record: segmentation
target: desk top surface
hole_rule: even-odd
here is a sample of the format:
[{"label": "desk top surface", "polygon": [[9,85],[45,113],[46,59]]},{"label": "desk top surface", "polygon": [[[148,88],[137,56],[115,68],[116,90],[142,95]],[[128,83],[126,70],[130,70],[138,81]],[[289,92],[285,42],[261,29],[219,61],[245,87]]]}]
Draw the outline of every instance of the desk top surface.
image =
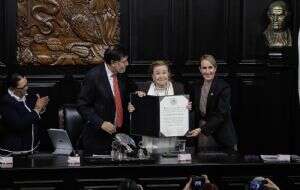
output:
[{"label": "desk top surface", "polygon": [[83,168],[103,168],[110,167],[108,168],[119,167],[170,167],[177,167],[184,166],[182,167],[195,166],[229,166],[227,165],[235,166],[233,165],[242,166],[249,166],[253,165],[257,166],[262,165],[292,165],[294,166],[299,165],[299,162],[295,162],[293,158],[291,162],[274,162],[266,163],[261,160],[259,156],[253,155],[239,156],[211,154],[204,154],[196,156],[192,155],[192,161],[178,161],[177,157],[170,157],[156,156],[148,160],[123,160],[121,161],[109,159],[110,158],[105,159],[90,157],[85,157],[81,156],[80,164],[68,164],[68,156],[60,155],[55,155],[42,153],[42,154],[29,155],[25,156],[15,156],[13,159],[13,164],[12,166],[0,164],[0,170],[7,169],[44,169],[49,168],[53,169],[70,168],[74,168],[78,167]]}]

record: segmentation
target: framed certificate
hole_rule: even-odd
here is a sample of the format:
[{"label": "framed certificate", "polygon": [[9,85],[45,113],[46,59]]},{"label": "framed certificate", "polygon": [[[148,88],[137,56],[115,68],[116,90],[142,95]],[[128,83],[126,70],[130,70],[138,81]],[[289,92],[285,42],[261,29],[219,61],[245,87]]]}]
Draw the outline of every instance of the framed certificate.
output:
[{"label": "framed certificate", "polygon": [[184,136],[188,132],[189,128],[189,111],[187,107],[189,99],[188,95],[159,96],[148,96],[140,97],[135,94],[131,94],[131,102],[135,108],[135,112],[131,113],[130,120],[130,130],[131,134],[136,135],[158,137],[162,136],[167,137],[180,136]]}]

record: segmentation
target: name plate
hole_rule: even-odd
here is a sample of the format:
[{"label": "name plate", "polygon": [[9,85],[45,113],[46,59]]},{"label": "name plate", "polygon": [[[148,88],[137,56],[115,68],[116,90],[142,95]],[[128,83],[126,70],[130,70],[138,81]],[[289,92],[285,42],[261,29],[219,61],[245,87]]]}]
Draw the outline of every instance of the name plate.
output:
[{"label": "name plate", "polygon": [[13,164],[13,157],[8,157],[4,156],[6,157],[1,156],[0,159],[0,163],[3,164]]},{"label": "name plate", "polygon": [[78,156],[69,156],[68,159],[68,164],[71,165],[80,165],[80,157]]},{"label": "name plate", "polygon": [[178,156],[177,160],[180,161],[191,161],[192,160],[191,155],[192,154],[188,154],[180,153],[182,154],[178,154]]}]

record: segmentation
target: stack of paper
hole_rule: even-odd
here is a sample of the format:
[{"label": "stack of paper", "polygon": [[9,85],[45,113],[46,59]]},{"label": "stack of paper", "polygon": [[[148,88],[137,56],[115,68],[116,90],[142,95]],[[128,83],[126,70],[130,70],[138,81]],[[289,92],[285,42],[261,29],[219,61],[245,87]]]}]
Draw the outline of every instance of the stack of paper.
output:
[{"label": "stack of paper", "polygon": [[265,162],[267,163],[274,162],[290,162],[291,158],[291,156],[289,155],[277,154],[279,155],[260,155],[261,159]]}]

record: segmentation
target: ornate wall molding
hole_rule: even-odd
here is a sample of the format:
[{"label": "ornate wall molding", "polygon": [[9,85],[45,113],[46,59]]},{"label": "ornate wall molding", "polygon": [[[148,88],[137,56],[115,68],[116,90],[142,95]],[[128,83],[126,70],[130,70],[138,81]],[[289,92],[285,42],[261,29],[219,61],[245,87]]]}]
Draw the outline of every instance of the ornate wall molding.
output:
[{"label": "ornate wall molding", "polygon": [[97,64],[102,62],[103,54],[105,49],[118,43],[120,36],[119,17],[120,13],[118,0],[92,0],[88,1],[84,0],[18,0],[17,4],[18,8],[17,25],[17,61],[22,65],[74,65]]}]

